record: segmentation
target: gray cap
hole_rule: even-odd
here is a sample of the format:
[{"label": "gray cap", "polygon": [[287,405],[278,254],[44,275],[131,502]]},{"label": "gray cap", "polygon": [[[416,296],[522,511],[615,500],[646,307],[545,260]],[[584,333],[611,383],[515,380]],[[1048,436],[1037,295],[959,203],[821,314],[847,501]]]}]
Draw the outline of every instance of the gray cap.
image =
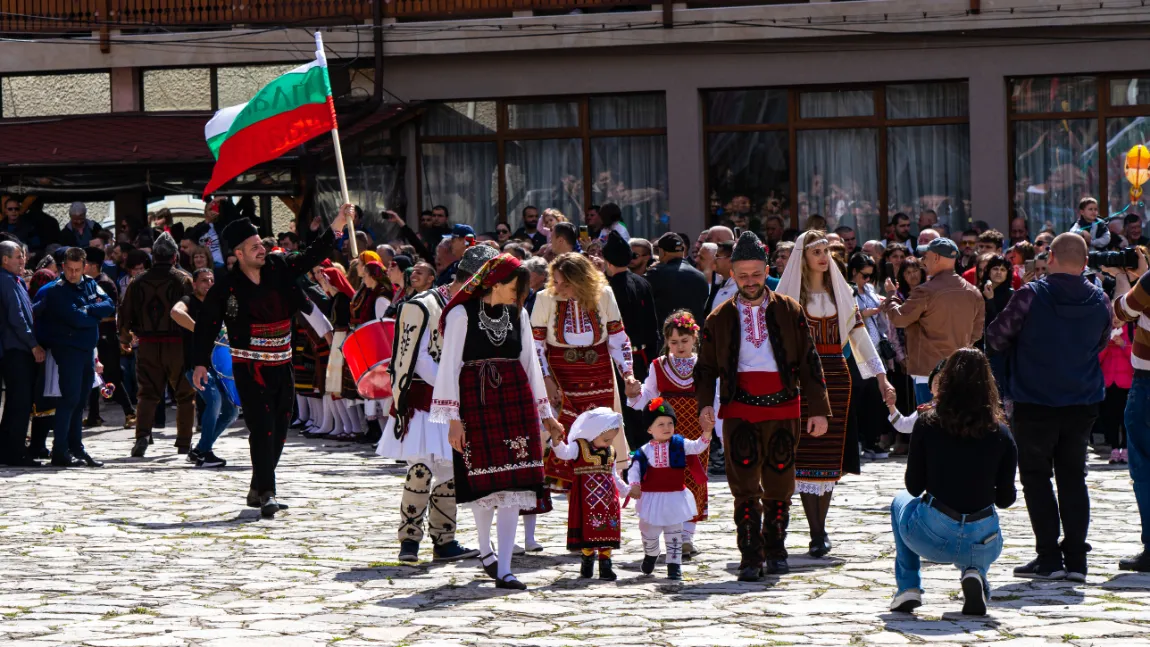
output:
[{"label": "gray cap", "polygon": [[943,258],[952,259],[956,259],[959,254],[959,249],[955,242],[948,238],[940,238],[933,239],[928,245],[918,247],[919,255],[923,255],[927,252],[935,253]]},{"label": "gray cap", "polygon": [[469,279],[481,269],[486,262],[495,257],[500,253],[489,245],[481,244],[467,248],[457,265],[455,276],[456,281]]}]

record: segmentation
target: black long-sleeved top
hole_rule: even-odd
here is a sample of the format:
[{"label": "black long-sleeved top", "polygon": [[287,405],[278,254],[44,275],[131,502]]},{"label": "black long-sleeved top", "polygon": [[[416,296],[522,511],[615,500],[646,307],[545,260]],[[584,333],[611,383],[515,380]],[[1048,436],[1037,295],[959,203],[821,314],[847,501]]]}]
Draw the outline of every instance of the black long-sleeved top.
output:
[{"label": "black long-sleeved top", "polygon": [[1016,500],[1015,477],[1017,462],[1017,450],[1013,437],[1005,425],[1000,425],[998,431],[976,439],[957,437],[947,432],[929,415],[919,417],[912,435],[904,483],[911,495],[920,496],[925,490],[958,513],[971,514],[992,505],[1002,508],[1009,508]]},{"label": "black long-sleeved top", "polygon": [[[629,271],[623,271],[607,279],[616,299],[625,331],[634,349],[645,351],[645,359],[651,360],[658,356],[661,348],[661,325],[656,315],[655,303],[651,287],[645,279]],[[641,368],[645,376],[646,365]],[[637,373],[640,367],[635,366]]]}]

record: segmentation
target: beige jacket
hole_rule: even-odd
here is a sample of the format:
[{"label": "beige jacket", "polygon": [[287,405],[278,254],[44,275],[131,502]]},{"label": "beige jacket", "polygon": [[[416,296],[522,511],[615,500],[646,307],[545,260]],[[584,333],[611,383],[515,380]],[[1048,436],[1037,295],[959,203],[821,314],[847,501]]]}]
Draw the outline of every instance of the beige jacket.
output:
[{"label": "beige jacket", "polygon": [[984,335],[985,298],[978,290],[953,272],[944,272],[913,289],[906,301],[885,310],[891,324],[897,328],[905,328],[907,341],[907,373],[916,376],[928,376],[938,363],[960,348],[969,347]]}]

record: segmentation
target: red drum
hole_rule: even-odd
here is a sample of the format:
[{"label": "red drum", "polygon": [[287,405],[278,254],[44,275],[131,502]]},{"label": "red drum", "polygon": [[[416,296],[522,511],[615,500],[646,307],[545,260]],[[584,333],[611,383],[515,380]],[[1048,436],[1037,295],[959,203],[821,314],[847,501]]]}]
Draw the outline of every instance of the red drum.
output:
[{"label": "red drum", "polygon": [[391,319],[370,321],[358,327],[348,335],[341,348],[347,366],[361,396],[367,399],[381,399],[392,396],[392,388],[387,369],[392,357],[392,344],[394,333],[395,321]]}]

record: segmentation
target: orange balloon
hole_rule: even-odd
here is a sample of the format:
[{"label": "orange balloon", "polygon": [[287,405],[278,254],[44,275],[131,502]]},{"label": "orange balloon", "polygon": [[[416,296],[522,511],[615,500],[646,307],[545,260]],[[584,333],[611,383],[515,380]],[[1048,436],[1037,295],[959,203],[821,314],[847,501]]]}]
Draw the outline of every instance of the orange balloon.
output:
[{"label": "orange balloon", "polygon": [[1127,179],[1134,187],[1138,187],[1150,180],[1150,151],[1143,144],[1137,144],[1127,154],[1125,164],[1125,174]]}]

